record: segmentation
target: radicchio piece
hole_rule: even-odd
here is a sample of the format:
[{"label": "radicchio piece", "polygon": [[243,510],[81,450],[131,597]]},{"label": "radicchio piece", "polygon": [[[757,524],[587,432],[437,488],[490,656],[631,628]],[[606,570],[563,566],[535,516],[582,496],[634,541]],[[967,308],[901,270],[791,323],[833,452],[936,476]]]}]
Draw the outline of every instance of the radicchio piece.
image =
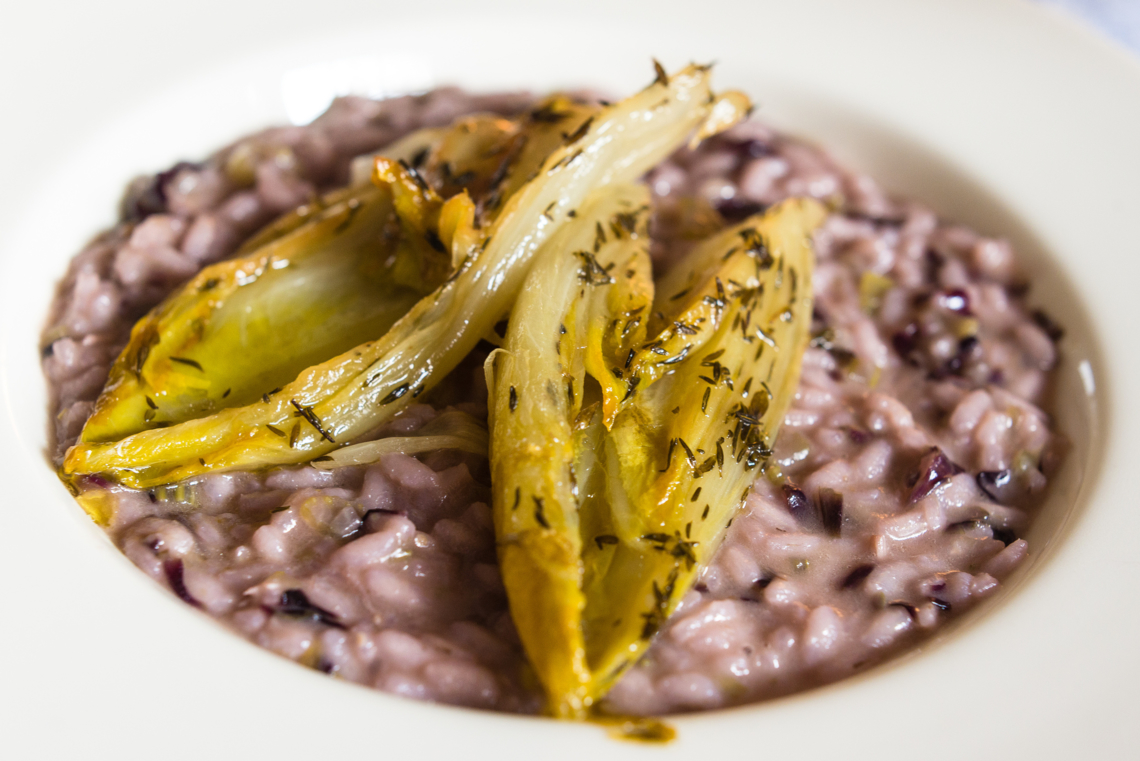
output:
[{"label": "radicchio piece", "polygon": [[1017,534],[1012,529],[1006,528],[994,527],[991,525],[992,534],[994,539],[1000,541],[1005,545],[1008,546],[1018,539]]},{"label": "radicchio piece", "polygon": [[825,530],[833,536],[840,536],[843,519],[843,495],[832,489],[824,487],[819,490],[818,496],[821,520]]},{"label": "radicchio piece", "polygon": [[874,565],[869,564],[865,564],[856,567],[844,578],[840,585],[840,589],[851,589],[857,586],[867,578],[871,574],[874,569]]},{"label": "radicchio piece", "polygon": [[969,362],[981,356],[980,341],[976,336],[970,335],[960,339],[956,355],[947,360],[943,367],[943,373],[950,375],[960,375]]},{"label": "radicchio piece", "polygon": [[988,528],[993,539],[1000,541],[1007,546],[1018,539],[1016,532],[1009,528],[993,526],[988,515],[981,518],[956,522],[946,527],[946,531],[970,531]]},{"label": "radicchio piece", "polygon": [[919,328],[917,324],[911,323],[900,331],[896,332],[892,337],[892,346],[902,359],[912,365],[918,366],[918,362],[913,355],[917,351],[918,347]]},{"label": "radicchio piece", "polygon": [[963,472],[962,468],[949,459],[939,447],[932,447],[922,458],[919,464],[918,476],[913,486],[909,500],[909,504],[914,504],[925,497],[941,482],[954,475]]},{"label": "radicchio piece", "polygon": [[828,318],[821,309],[818,304],[813,304],[812,319],[810,331],[814,341],[811,345],[815,346],[814,339],[822,335],[828,328]]},{"label": "radicchio piece", "polygon": [[128,193],[123,199],[121,205],[121,215],[124,221],[141,221],[152,214],[163,213],[167,210],[166,184],[184,169],[198,170],[204,167],[204,163],[180,161],[167,170],[157,174],[147,180],[140,178],[139,182],[133,183]]},{"label": "radicchio piece", "polygon": [[736,197],[725,199],[719,199],[714,203],[714,207],[728,223],[732,224],[743,220],[753,215],[762,213],[769,207],[765,205],[746,201]]},{"label": "radicchio piece", "polygon": [[360,518],[360,524],[353,536],[376,530],[376,524],[374,521],[370,526],[370,518],[393,515],[407,516],[405,511],[383,508],[373,508],[366,511]]},{"label": "radicchio piece", "polygon": [[732,139],[730,135],[720,136],[721,141],[728,144],[740,158],[744,160],[760,158],[766,156],[773,155],[775,150],[769,142],[758,138]]},{"label": "radicchio piece", "polygon": [[975,335],[969,335],[960,339],[958,347],[958,356],[964,363],[972,359],[980,358],[982,352],[980,339]]},{"label": "radicchio piece", "polygon": [[761,576],[754,580],[752,584],[752,589],[756,594],[747,594],[738,598],[743,602],[762,602],[762,591],[767,588],[777,576],[766,571],[762,571]]},{"label": "radicchio piece", "polygon": [[334,628],[342,629],[345,627],[339,621],[336,615],[312,603],[301,589],[288,589],[282,593],[277,612],[289,616],[321,623]]},{"label": "radicchio piece", "polygon": [[784,484],[782,488],[788,510],[797,520],[801,525],[810,526],[815,522],[815,512],[805,493],[789,481]]},{"label": "radicchio piece", "polygon": [[361,517],[361,521],[367,521],[370,516],[375,515],[405,515],[405,511],[396,510],[385,508],[373,508],[367,510]]},{"label": "radicchio piece", "polygon": [[980,489],[992,500],[996,502],[1002,502],[1001,494],[1001,490],[1011,482],[1012,478],[1011,470],[1005,469],[998,471],[982,471],[977,474],[976,481]]},{"label": "radicchio piece", "polygon": [[108,480],[97,474],[91,474],[83,477],[84,484],[100,489],[110,489],[113,484]]},{"label": "radicchio piece", "polygon": [[906,216],[897,214],[873,214],[851,209],[846,209],[843,213],[847,218],[858,221],[868,222],[889,227],[897,227],[906,223]]},{"label": "radicchio piece", "polygon": [[168,583],[172,590],[181,600],[194,607],[201,607],[201,604],[190,594],[185,585],[184,580],[184,566],[182,560],[177,558],[164,561],[162,567]]}]

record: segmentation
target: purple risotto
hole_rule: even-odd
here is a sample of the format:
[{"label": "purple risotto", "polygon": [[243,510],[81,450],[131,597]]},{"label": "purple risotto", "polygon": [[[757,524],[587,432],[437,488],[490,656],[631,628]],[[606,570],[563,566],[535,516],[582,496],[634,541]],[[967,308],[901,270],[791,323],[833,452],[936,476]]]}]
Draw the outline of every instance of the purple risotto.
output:
[{"label": "purple risotto", "polygon": [[[648,203],[637,202],[574,261],[575,292],[633,277],[634,264],[606,265],[604,243],[643,232],[649,286],[677,282],[686,258],[706,240],[797,197],[821,201],[807,311],[797,319],[805,339],[776,438],[750,437],[766,410],[751,379],[733,375],[722,349],[675,349],[643,335],[652,309],[627,309],[618,320],[666,364],[700,353],[688,404],[708,409],[711,389],[742,395],[719,439],[666,438],[651,471],[693,465],[681,501],[694,511],[683,529],[634,533],[675,569],[651,584],[657,608],[629,612],[645,650],[616,667],[611,683],[582,699],[596,712],[656,716],[760,701],[859,674],[922,641],[996,591],[1034,549],[1023,538],[1066,446],[1047,410],[1062,329],[1028,303],[1030,280],[1007,243],[943,219],[920,202],[888,196],[870,177],[842,168],[825,150],[745,120],[638,172]],[[496,328],[476,338],[440,379],[384,387],[373,407],[400,408],[378,424],[349,430],[272,379],[260,387],[228,383],[173,414],[153,391],[139,392],[139,426],[85,439],[98,445],[169,435],[202,419],[280,403],[283,417],[260,426],[286,459],[247,461],[218,444],[218,455],[186,450],[166,481],[148,464],[70,469],[68,451],[96,426],[100,406],[161,351],[166,332],[135,349],[147,321],[192,284],[202,293],[216,287],[198,273],[274,241],[263,228],[290,212],[296,224],[333,206],[339,188],[368,186],[370,172],[407,181],[408,193],[446,200],[469,192],[476,230],[500,230],[513,207],[503,188],[534,138],[498,147],[494,167],[431,160],[449,124],[479,114],[462,135],[557,122],[556,108],[527,94],[476,95],[442,88],[423,95],[378,101],[344,97],[308,126],[272,128],[241,139],[202,161],[183,162],[126,188],[120,221],[75,255],[62,281],[43,338],[43,367],[51,389],[52,456],[75,494],[131,562],[181,599],[256,644],[332,676],[413,698],[517,713],[551,712],[542,686],[558,668],[531,658],[503,550],[506,516],[523,514],[545,532],[561,528],[550,497],[502,482],[496,428],[533,399],[495,361],[523,318],[490,315]],[[407,290],[382,292],[405,305],[372,336],[383,315],[360,312],[364,339],[333,340],[281,370],[286,380],[384,334],[396,318],[470,266],[445,254],[438,281],[423,266]],[[618,383],[614,405],[649,394],[631,350],[608,379],[569,375],[554,389],[578,431],[588,429],[586,402]],[[728,499],[702,497],[736,450],[745,485]],[[742,289],[720,275],[698,306],[715,320]],[[449,201],[427,229],[424,258],[456,245],[444,231]],[[589,140],[607,111],[565,127],[558,151]],[[577,552],[609,552],[625,538],[612,527],[585,536]],[[171,350],[168,366],[188,376],[213,370],[207,359]],[[716,537],[696,542],[689,532],[711,510],[727,517]],[[664,323],[680,341],[701,323],[670,314]],[[519,195],[557,166],[512,180]],[[745,229],[735,240],[766,257],[765,244]],[[565,357],[568,318],[548,344]],[[456,445],[455,420],[471,428],[472,447]],[[390,239],[410,230],[402,216],[382,229]],[[737,314],[732,329],[748,335],[751,310]],[[337,232],[365,217],[351,203]],[[371,162],[392,145],[401,162]],[[560,218],[588,216],[585,201]],[[601,108],[588,95],[568,100]],[[586,160],[569,151],[562,166]],[[574,489],[588,481],[578,467]],[[369,456],[345,455],[369,445]]]}]

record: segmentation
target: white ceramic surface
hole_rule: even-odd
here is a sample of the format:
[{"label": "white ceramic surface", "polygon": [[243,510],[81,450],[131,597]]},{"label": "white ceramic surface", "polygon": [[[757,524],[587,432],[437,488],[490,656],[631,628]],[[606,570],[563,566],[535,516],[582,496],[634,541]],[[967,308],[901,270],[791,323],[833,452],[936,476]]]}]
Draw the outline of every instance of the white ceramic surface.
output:
[{"label": "white ceramic surface", "polygon": [[[1132,599],[1140,564],[1135,478],[1140,406],[1130,388],[1140,376],[1137,348],[1137,211],[1140,200],[1140,64],[1060,17],[1016,0],[821,0],[729,2],[430,3],[336,2],[241,3],[203,0],[184,8],[127,0],[81,5],[28,4],[0,11],[0,290],[0,468],[7,492],[0,502],[0,754],[5,758],[289,758],[380,757],[399,753],[506,758],[646,755],[697,758],[1135,758],[1140,733],[1131,724],[1140,703],[1140,615]],[[337,682],[256,649],[176,600],[134,569],[78,510],[43,459],[45,395],[35,345],[54,281],[87,237],[113,221],[115,201],[129,176],[209,151],[252,127],[311,116],[337,91],[394,92],[452,82],[478,89],[591,83],[621,93],[645,83],[653,54],[672,67],[691,59],[718,59],[717,84],[748,89],[776,124],[831,145],[841,157],[987,233],[1008,236],[1040,275],[1031,297],[1068,326],[1058,416],[1075,449],[1033,535],[1033,564],[1000,600],[916,653],[858,679],[771,703],[676,719],[679,740],[660,749],[617,743],[596,728],[452,709],[407,701]]]}]

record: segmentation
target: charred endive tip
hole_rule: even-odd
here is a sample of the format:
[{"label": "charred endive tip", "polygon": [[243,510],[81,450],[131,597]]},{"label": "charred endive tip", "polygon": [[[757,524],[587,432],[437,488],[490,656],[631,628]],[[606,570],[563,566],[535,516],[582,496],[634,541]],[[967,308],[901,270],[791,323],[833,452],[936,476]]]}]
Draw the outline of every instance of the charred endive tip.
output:
[{"label": "charred endive tip", "polygon": [[701,142],[734,126],[747,118],[752,113],[753,107],[751,100],[743,93],[739,91],[726,91],[715,98],[708,116],[690,142],[689,147],[694,148]]}]

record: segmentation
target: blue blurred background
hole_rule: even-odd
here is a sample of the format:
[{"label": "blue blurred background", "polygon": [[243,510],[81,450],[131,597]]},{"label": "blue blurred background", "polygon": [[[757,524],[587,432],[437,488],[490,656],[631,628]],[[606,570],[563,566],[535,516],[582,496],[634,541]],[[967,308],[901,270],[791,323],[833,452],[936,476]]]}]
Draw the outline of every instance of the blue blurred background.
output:
[{"label": "blue blurred background", "polygon": [[1041,4],[1062,9],[1078,17],[1140,54],[1140,0],[1035,0]]}]

